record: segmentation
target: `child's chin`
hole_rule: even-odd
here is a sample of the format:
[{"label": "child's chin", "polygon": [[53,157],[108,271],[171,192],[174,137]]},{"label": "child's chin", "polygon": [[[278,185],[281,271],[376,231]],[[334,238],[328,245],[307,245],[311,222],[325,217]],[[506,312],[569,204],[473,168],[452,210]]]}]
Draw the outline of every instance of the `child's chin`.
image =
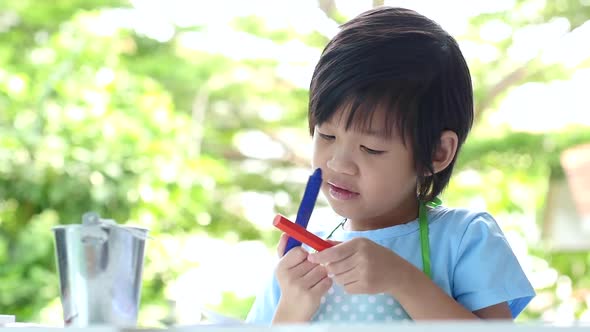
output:
[{"label": "child's chin", "polygon": [[347,206],[346,203],[340,202],[342,201],[336,202],[329,201],[330,205],[334,211],[336,213],[340,216],[344,218],[351,219],[358,219],[359,215],[358,211],[354,211],[350,205]]}]

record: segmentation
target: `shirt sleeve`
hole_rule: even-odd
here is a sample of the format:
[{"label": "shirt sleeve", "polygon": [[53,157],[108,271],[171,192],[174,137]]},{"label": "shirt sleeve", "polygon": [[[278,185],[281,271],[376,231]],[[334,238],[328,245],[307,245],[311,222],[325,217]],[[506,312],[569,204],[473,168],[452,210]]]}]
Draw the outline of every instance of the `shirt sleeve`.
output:
[{"label": "shirt sleeve", "polygon": [[262,290],[256,297],[254,302],[246,318],[246,323],[260,325],[270,325],[274,316],[280,296],[280,289],[276,278],[273,273],[272,277]]},{"label": "shirt sleeve", "polygon": [[456,300],[471,311],[480,309],[504,302],[508,303],[513,318],[517,317],[535,295],[534,291],[504,235],[495,220],[488,214],[479,214],[468,225],[458,247],[457,260],[453,275],[453,295]]}]

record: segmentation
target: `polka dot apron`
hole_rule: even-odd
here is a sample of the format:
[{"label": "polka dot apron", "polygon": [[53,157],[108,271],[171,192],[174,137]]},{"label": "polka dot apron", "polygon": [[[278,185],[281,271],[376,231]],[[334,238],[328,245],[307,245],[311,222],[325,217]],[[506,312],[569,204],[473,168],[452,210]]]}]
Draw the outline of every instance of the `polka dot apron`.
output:
[{"label": "polka dot apron", "polygon": [[390,321],[411,320],[406,312],[396,300],[391,296],[384,294],[355,294],[353,295],[345,293],[344,289],[339,285],[333,285],[325,296],[322,298],[320,307],[312,320],[318,322],[325,321],[329,321],[333,323],[341,322],[346,323],[362,322],[364,323]]}]

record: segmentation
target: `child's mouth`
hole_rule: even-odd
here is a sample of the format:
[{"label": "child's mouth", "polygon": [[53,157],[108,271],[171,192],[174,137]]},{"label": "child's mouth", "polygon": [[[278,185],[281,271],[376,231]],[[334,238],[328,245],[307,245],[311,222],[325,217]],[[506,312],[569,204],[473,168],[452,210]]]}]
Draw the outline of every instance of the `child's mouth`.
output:
[{"label": "child's mouth", "polygon": [[329,187],[329,193],[331,197],[337,200],[350,200],[355,198],[360,195],[359,194],[348,190],[343,188],[341,188],[332,184],[328,183]]}]

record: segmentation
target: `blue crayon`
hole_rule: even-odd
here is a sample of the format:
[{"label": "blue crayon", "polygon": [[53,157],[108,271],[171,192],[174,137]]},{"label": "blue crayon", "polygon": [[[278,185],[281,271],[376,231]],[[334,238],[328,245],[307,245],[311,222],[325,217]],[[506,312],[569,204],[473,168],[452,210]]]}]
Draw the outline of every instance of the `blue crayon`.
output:
[{"label": "blue crayon", "polygon": [[[307,228],[308,223],[316,202],[319,191],[321,187],[322,181],[322,176],[321,169],[317,168],[309,178],[306,187],[303,197],[298,210],[295,223],[299,225],[304,228]],[[291,237],[289,237],[285,250],[285,254],[294,247],[301,246],[301,242],[298,241]]]}]

